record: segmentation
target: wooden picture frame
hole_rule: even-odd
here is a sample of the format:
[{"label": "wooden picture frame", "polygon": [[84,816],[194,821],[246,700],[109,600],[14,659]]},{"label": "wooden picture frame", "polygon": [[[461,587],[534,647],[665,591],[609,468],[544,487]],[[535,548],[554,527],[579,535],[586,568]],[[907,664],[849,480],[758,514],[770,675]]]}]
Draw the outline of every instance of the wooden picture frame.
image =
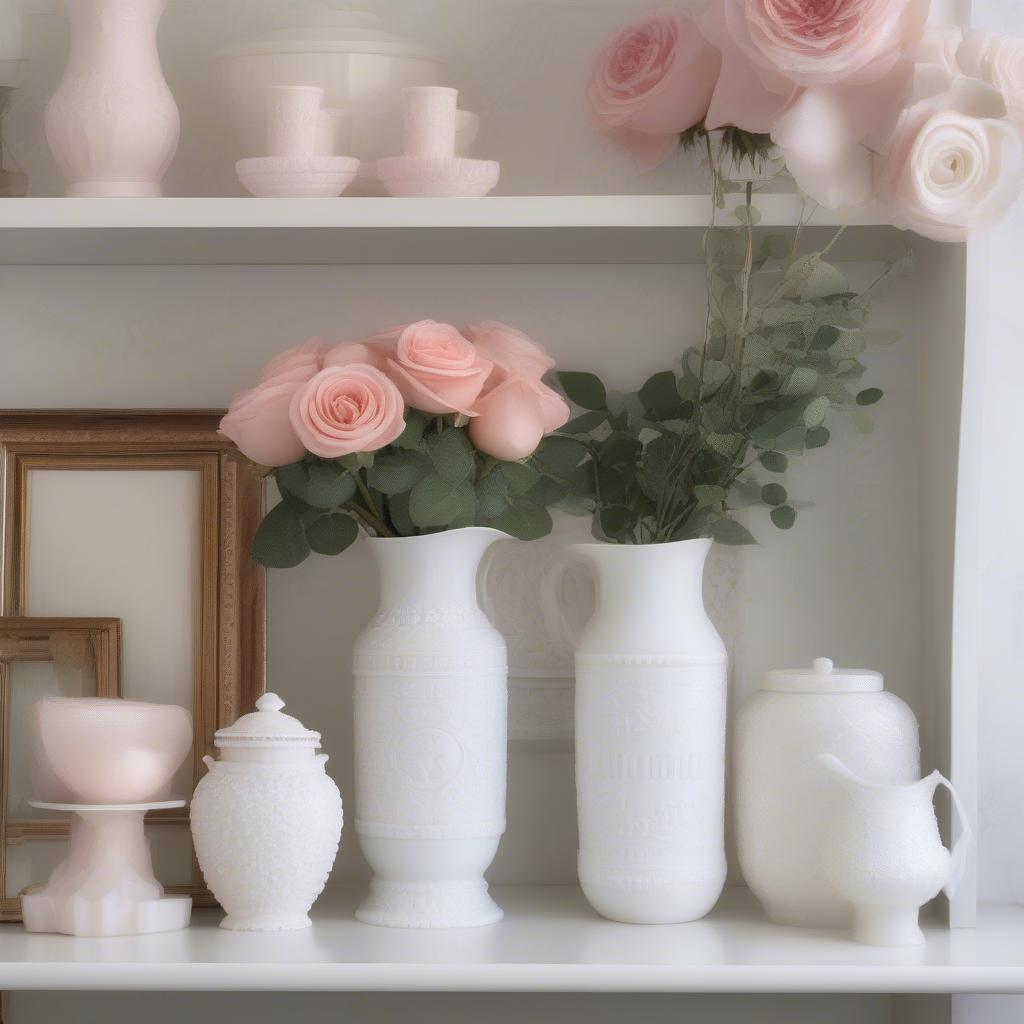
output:
[{"label": "wooden picture frame", "polygon": [[[195,533],[198,570],[194,585],[194,658],[190,693],[179,702],[191,706],[195,730],[191,779],[193,788],[205,770],[202,757],[213,752],[213,733],[253,707],[256,698],[265,691],[266,635],[265,571],[251,558],[252,539],[265,511],[264,474],[217,431],[222,413],[215,411],[124,411],[0,411],[0,486],[2,493],[2,558],[0,562],[0,615],[17,616],[48,613],[37,608],[31,590],[31,535],[33,474],[72,473],[174,473],[195,481],[199,520]],[[193,855],[191,884],[168,886],[168,891],[190,893],[199,905],[212,903]],[[74,614],[118,615],[125,621],[126,665],[130,662],[128,646],[135,641],[126,612],[110,607],[75,607]],[[187,809],[151,813],[149,821],[181,824],[189,821]],[[124,695],[132,699],[132,676],[126,678]],[[155,572],[152,587],[161,587],[160,574]],[[77,485],[81,478],[66,478]]]},{"label": "wooden picture frame", "polygon": [[11,741],[12,663],[57,661],[54,650],[59,641],[77,641],[88,645],[92,658],[96,697],[119,697],[120,690],[121,622],[117,619],[0,617],[0,921],[21,921],[20,897],[7,895],[6,883],[8,844],[10,840],[63,837],[69,832],[68,819],[41,818],[35,819],[10,817]]}]

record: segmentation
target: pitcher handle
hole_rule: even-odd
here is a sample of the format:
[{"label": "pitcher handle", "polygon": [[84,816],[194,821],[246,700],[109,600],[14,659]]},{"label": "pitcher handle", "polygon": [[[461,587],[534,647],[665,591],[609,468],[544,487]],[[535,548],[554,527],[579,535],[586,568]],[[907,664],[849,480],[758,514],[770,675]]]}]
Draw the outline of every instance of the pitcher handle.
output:
[{"label": "pitcher handle", "polygon": [[551,562],[541,577],[538,596],[543,621],[552,642],[563,644],[574,650],[577,647],[582,634],[582,628],[572,621],[561,595],[561,588],[567,572],[573,564],[578,564],[566,552],[556,552]]},{"label": "pitcher handle", "polygon": [[945,786],[949,791],[954,809],[960,825],[960,833],[951,850],[951,867],[950,876],[943,890],[948,897],[952,897],[962,880],[967,868],[967,856],[970,843],[973,836],[972,830],[962,802],[950,781],[938,772],[937,785]]}]

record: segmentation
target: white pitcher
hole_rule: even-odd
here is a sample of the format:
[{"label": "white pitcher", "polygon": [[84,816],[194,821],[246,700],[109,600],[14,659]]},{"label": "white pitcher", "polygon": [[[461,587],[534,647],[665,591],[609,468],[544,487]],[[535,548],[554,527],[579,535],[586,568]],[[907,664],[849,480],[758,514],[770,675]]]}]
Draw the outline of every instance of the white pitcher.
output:
[{"label": "white pitcher", "polygon": [[[949,781],[937,771],[910,785],[889,785],[867,782],[854,774],[833,754],[821,754],[817,761],[836,778],[844,796],[837,801],[823,846],[825,873],[840,894],[854,905],[853,938],[862,943],[880,946],[906,946],[925,942],[918,921],[920,907],[943,890],[951,896],[964,875],[971,832],[961,802]],[[949,788],[962,830],[951,852],[943,846],[933,805],[934,793],[939,785]]]},{"label": "white pitcher", "polygon": [[[702,539],[652,545],[578,544],[565,547],[565,557],[583,561],[598,581],[596,611],[576,643],[576,774],[579,829],[578,879],[589,902],[603,916],[628,923],[656,924],[695,920],[707,914],[720,895],[725,878],[724,801],[727,654],[723,643],[706,613],[702,594],[703,568],[713,542]],[[542,595],[550,617],[558,617],[557,574],[550,575]],[[572,625],[563,617],[563,629],[572,634]]]}]

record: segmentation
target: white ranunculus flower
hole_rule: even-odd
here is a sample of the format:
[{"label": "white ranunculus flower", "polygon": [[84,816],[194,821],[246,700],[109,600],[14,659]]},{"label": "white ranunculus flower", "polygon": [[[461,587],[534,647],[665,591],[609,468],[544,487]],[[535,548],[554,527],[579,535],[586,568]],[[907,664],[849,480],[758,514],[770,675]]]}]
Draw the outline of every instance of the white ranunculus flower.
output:
[{"label": "white ranunculus flower", "polygon": [[1002,94],[1010,114],[1020,128],[1024,131],[1024,40],[981,31],[974,31],[969,34],[958,48],[957,59],[963,73],[979,79],[999,90]]},{"label": "white ranunculus flower", "polygon": [[963,241],[970,230],[986,228],[998,221],[1019,194],[1024,183],[1024,145],[1017,127],[1006,117],[1006,106],[997,90],[977,80],[955,75],[937,66],[918,69],[913,94],[885,139],[875,146],[875,185],[877,194],[893,224],[938,241]]}]

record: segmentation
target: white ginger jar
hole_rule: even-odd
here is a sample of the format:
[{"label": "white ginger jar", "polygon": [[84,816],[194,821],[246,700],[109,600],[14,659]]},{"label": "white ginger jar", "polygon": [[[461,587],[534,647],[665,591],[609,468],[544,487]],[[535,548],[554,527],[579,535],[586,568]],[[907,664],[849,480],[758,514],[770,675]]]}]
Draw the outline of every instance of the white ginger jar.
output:
[{"label": "white ginger jar", "polygon": [[916,719],[906,703],[883,689],[883,676],[873,671],[834,668],[829,658],[818,658],[811,668],[769,671],[760,689],[748,698],[737,714],[734,741],[734,773],[736,830],[740,865],[746,882],[773,921],[789,925],[838,928],[851,926],[852,907],[827,878],[822,854],[835,799],[835,783],[817,758],[821,753],[833,754],[865,781],[887,785],[906,785],[919,780],[920,745]]},{"label": "white ginger jar", "polygon": [[210,772],[197,785],[191,806],[191,823],[196,854],[207,884],[227,914],[220,926],[231,930],[272,931],[309,927],[309,910],[325,886],[337,854],[343,821],[341,793],[325,771],[326,755],[314,753],[320,745],[320,733],[305,729],[297,719],[280,712],[285,705],[276,694],[266,693],[256,702],[257,712],[243,716],[231,726],[216,732],[214,742],[221,752],[221,759],[203,758]]}]

